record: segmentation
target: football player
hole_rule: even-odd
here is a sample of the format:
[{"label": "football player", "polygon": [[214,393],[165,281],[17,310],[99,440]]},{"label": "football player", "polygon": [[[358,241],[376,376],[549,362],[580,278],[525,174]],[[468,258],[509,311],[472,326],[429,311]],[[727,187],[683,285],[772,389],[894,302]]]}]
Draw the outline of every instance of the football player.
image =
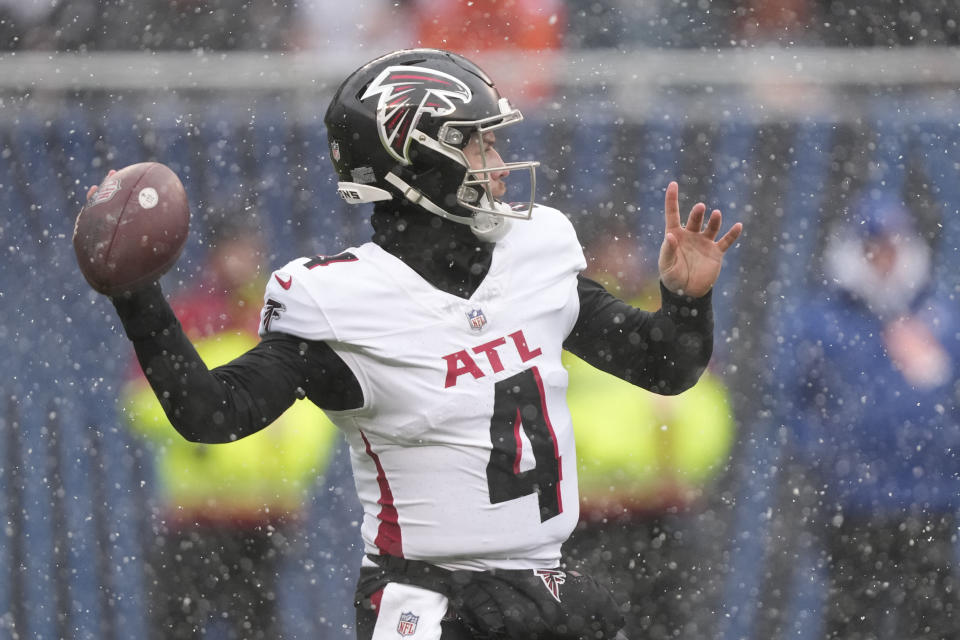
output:
[{"label": "football player", "polygon": [[[534,202],[536,162],[503,162],[497,140],[523,119],[482,70],[463,57],[434,49],[394,51],[361,67],[343,82],[328,108],[325,121],[340,196],[354,204],[373,203],[373,241],[331,255],[297,258],[273,273],[265,293],[258,346],[226,365],[209,370],[195,352],[157,285],[112,299],[141,365],[172,423],[188,441],[227,443],[265,428],[295,401],[305,398],[324,409],[350,442],[356,489],[365,511],[361,531],[366,553],[356,596],[358,638],[614,638],[623,623],[617,605],[604,588],[587,576],[561,569],[561,547],[578,519],[576,455],[565,395],[567,375],[559,357],[564,348],[598,368],[657,394],[677,394],[694,385],[713,351],[711,292],[725,254],[742,232],[738,222],[720,238],[721,214],[697,203],[682,226],[676,182],[665,189],[665,236],[659,258],[662,305],[656,313],[635,309],[580,274],[586,265],[575,230],[563,212]],[[530,180],[528,201],[508,205],[504,199],[510,173]]]}]

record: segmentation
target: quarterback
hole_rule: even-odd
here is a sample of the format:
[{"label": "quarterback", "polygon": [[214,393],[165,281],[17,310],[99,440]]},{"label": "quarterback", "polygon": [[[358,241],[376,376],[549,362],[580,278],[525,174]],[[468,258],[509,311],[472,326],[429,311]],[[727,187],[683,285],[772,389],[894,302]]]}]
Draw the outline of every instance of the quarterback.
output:
[{"label": "quarterback", "polygon": [[[497,150],[497,136],[523,119],[483,71],[462,56],[423,48],[391,53],[360,67],[343,82],[326,111],[325,123],[340,196],[352,204],[373,203],[372,241],[337,253],[296,258],[272,273],[261,312],[260,343],[231,363],[210,370],[197,356],[157,284],[112,299],[144,371],[173,425],[190,442],[226,443],[266,428],[295,401],[306,399],[323,409],[350,442],[355,485],[365,511],[361,530],[366,553],[355,600],[359,639],[624,638],[618,606],[603,587],[587,576],[561,568],[561,547],[578,519],[576,451],[565,395],[568,377],[559,357],[565,348],[597,368],[658,394],[677,394],[694,385],[713,352],[711,291],[726,253],[742,231],[739,223],[720,236],[721,214],[697,203],[681,224],[677,183],[666,187],[664,237],[659,258],[662,304],[656,313],[635,309],[580,274],[586,263],[574,228],[563,213],[534,201],[536,161],[505,163]],[[508,174],[530,180],[530,201],[506,204]]]}]

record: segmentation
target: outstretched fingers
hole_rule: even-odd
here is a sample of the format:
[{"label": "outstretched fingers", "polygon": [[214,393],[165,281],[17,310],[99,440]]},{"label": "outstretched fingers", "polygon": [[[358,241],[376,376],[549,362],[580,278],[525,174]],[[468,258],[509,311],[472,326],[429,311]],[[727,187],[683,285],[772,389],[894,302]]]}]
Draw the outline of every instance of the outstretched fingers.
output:
[{"label": "outstretched fingers", "polygon": [[721,212],[717,209],[712,211],[707,223],[707,225],[703,232],[705,236],[712,240],[714,240],[717,236],[721,227],[722,221],[722,217]]},{"label": "outstretched fingers", "polygon": [[[738,222],[717,242],[718,249],[722,252],[726,252],[736,241],[742,232],[743,224]],[[719,233],[722,223],[722,213],[718,210],[713,210],[708,221],[703,233],[709,239],[714,240]]]},{"label": "outstretched fingers", "polygon": [[726,252],[738,239],[742,231],[743,227],[742,223],[738,222],[722,237],[717,243],[717,245],[721,252]]},{"label": "outstretched fingers", "polygon": [[686,229],[693,232],[700,233],[703,227],[704,215],[707,207],[702,203],[697,203],[691,210],[687,220]]},{"label": "outstretched fingers", "polygon": [[[665,195],[665,216],[666,230],[662,256],[670,263],[675,258],[680,244],[680,237],[684,231],[701,234],[712,241],[716,239],[720,232],[722,225],[722,215],[720,210],[716,209],[712,210],[704,225],[707,209],[705,203],[698,203],[690,210],[685,229],[681,224],[679,205],[679,187],[677,181],[671,181],[667,187]],[[744,226],[738,222],[715,243],[721,252],[726,252],[738,239]]]},{"label": "outstretched fingers", "polygon": [[673,181],[667,186],[665,197],[665,222],[667,231],[681,227],[681,223],[679,207],[679,188],[677,182]]}]

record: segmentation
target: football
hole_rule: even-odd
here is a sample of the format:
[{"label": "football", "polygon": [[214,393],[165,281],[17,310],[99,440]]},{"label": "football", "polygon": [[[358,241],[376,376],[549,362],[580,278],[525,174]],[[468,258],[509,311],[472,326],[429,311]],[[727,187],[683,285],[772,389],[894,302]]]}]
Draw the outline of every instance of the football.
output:
[{"label": "football", "polygon": [[178,176],[167,166],[154,162],[143,162],[126,167],[108,176],[91,195],[77,217],[73,237],[73,243],[80,269],[88,283],[98,292],[112,296],[137,289],[154,281],[171,268],[180,255],[188,235],[190,213],[186,192]]}]

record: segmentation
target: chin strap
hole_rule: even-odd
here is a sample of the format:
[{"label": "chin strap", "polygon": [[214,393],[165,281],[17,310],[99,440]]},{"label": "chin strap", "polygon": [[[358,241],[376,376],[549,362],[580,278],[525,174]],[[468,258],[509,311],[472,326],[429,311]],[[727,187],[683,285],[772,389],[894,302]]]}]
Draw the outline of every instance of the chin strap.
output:
[{"label": "chin strap", "polygon": [[[487,242],[495,242],[503,238],[510,228],[510,220],[490,213],[478,212],[470,216],[457,215],[447,211],[436,204],[419,191],[415,189],[398,176],[390,172],[385,176],[385,180],[399,190],[405,199],[442,218],[461,224],[469,226],[472,232],[480,239]],[[509,206],[503,203],[495,202],[492,207],[498,210],[504,208],[509,211]]]},{"label": "chin strap", "polygon": [[[473,215],[473,221],[470,227],[475,236],[486,242],[496,242],[503,238],[509,231],[512,225],[512,220],[508,218],[484,212],[478,212]],[[509,206],[501,202],[495,202],[492,208],[499,209],[504,208],[509,209]]]}]

